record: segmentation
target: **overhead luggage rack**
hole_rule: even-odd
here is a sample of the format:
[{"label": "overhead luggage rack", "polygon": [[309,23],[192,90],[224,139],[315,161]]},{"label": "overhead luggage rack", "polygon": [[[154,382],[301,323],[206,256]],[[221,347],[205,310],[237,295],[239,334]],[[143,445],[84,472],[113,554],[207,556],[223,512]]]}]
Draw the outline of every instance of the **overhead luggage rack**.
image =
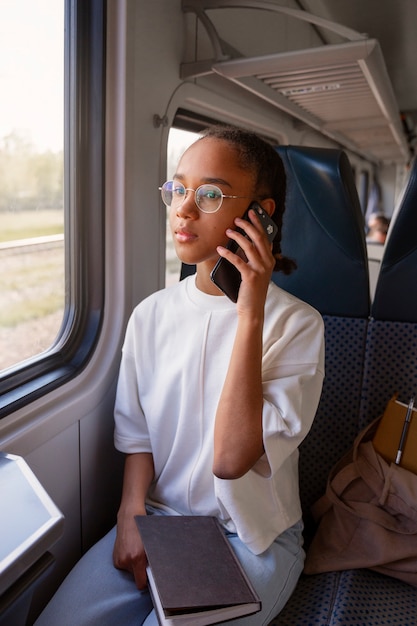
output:
[{"label": "overhead luggage rack", "polygon": [[[300,120],[347,148],[374,162],[406,162],[410,155],[393,90],[378,41],[339,25],[302,11],[289,9],[269,2],[243,2],[222,0],[189,0],[183,3],[183,11],[194,11],[203,24],[210,38],[214,52],[214,59],[182,64],[181,75],[185,78],[201,76],[210,73],[217,74],[268,102],[279,109]],[[220,8],[259,8],[281,13],[300,19],[330,30],[350,41],[340,44],[322,46],[249,58],[228,58],[223,52],[224,44],[219,38],[215,28],[205,11]]]}]

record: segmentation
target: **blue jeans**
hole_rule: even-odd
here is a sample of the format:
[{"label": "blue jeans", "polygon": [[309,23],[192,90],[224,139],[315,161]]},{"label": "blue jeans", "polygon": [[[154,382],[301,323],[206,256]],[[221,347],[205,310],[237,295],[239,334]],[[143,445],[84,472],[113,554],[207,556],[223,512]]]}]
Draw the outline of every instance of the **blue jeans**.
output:
[{"label": "blue jeans", "polygon": [[[116,528],[113,528],[107,535],[88,551],[69,574],[34,625],[37,626],[115,626],[119,624],[141,626],[159,626],[148,591],[138,591],[130,573],[118,570],[113,566],[112,557]],[[266,626],[281,611],[295,587],[304,565],[304,554],[301,535],[303,523],[299,522],[281,534],[265,552],[257,556],[251,553],[235,534],[227,534],[228,539],[262,601],[262,611],[254,615],[229,622],[235,626]]]}]

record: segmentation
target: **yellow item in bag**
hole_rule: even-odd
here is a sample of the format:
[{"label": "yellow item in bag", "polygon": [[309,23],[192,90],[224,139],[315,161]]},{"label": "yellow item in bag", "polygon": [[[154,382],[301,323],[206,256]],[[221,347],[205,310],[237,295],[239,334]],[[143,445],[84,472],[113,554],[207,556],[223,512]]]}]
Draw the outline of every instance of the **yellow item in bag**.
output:
[{"label": "yellow item in bag", "polygon": [[413,408],[413,399],[411,399],[408,406],[397,400],[397,394],[395,394],[388,403],[376,431],[372,441],[374,447],[377,453],[381,455],[387,462],[391,462],[417,474],[417,408]]}]

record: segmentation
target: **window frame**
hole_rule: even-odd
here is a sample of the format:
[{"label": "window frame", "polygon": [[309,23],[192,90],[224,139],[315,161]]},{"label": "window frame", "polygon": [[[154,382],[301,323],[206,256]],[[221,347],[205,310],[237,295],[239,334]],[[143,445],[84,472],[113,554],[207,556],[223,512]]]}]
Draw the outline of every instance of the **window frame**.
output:
[{"label": "window frame", "polygon": [[0,419],[63,384],[80,373],[87,364],[98,339],[102,322],[104,302],[104,229],[105,135],[105,82],[106,0],[65,0],[64,111],[64,139],[65,285],[65,308],[59,338],[49,350],[0,373]]}]

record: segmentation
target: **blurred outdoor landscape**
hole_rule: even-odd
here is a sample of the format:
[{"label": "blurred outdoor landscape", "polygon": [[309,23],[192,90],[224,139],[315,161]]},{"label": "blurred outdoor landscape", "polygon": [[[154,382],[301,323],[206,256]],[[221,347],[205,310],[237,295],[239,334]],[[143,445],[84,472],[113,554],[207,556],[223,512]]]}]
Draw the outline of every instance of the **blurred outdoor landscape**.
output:
[{"label": "blurred outdoor landscape", "polygon": [[63,197],[63,152],[37,151],[27,139],[14,132],[0,140],[0,348],[0,369],[6,368],[33,356],[49,348],[58,334],[63,317],[65,293],[63,232],[64,228]]}]

